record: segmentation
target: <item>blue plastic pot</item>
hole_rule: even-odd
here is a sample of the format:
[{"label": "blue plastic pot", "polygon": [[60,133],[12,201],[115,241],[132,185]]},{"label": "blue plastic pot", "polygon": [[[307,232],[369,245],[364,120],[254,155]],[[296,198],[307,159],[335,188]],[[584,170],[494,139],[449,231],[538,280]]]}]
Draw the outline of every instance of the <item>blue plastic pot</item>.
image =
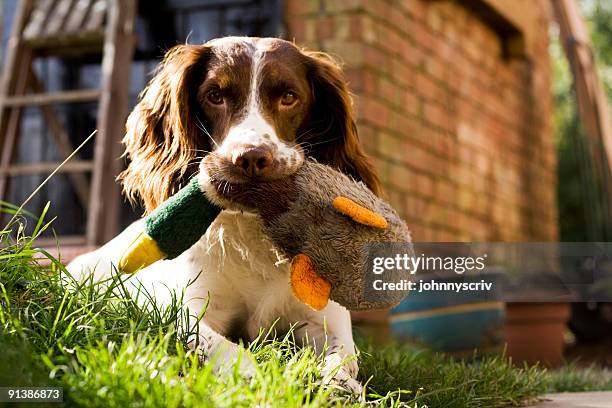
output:
[{"label": "blue plastic pot", "polygon": [[463,292],[443,291],[424,291],[419,293],[414,291],[397,306],[390,311],[390,324],[392,334],[396,340],[422,343],[436,350],[457,353],[470,353],[477,349],[482,352],[500,351],[504,343],[504,330],[505,310],[498,285],[500,273],[475,276],[457,275],[442,277],[414,277],[413,281],[429,281],[433,279],[436,282],[479,282],[483,280],[494,283],[490,291]]}]

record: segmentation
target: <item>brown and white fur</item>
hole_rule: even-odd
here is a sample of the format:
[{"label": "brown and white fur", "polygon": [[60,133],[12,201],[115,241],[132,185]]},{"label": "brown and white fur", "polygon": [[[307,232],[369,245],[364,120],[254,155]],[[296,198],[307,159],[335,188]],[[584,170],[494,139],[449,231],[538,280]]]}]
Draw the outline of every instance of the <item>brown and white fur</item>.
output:
[{"label": "brown and white fur", "polygon": [[[128,120],[124,142],[129,165],[120,176],[127,198],[142,201],[148,213],[175,192],[195,174],[204,155],[214,155],[216,176],[237,183],[278,178],[294,173],[307,155],[365,182],[374,192],[379,193],[379,184],[358,141],[349,94],[340,68],[323,54],[304,51],[287,41],[269,38],[225,37],[200,45],[179,45],[169,51]],[[177,259],[156,262],[129,279],[145,287],[159,304],[170,299],[169,290],[185,291],[186,306],[191,315],[198,316],[208,302],[206,313],[198,324],[199,337],[194,343],[208,355],[216,355],[219,367],[237,356],[238,345],[229,339],[251,340],[274,323],[277,331],[286,331],[293,323],[301,323],[295,338],[325,354],[323,370],[328,379],[358,392],[356,351],[352,336],[350,314],[345,308],[332,301],[322,311],[314,311],[297,301],[291,291],[288,274],[289,264],[263,234],[258,216],[246,212],[225,210],[218,217],[201,240]],[[75,259],[67,269],[77,277],[92,271],[97,279],[107,277],[140,228],[139,220],[98,250]],[[252,369],[251,362],[243,357],[242,366],[245,371]]]}]

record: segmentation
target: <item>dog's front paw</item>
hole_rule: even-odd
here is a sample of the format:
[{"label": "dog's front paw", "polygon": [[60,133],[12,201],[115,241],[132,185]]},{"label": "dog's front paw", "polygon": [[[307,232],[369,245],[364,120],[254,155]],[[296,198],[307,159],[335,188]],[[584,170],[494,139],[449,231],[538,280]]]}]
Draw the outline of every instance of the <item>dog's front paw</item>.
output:
[{"label": "dog's front paw", "polygon": [[358,380],[356,379],[358,371],[358,364],[355,356],[351,357],[347,357],[334,353],[325,357],[321,371],[323,376],[323,383],[329,385],[334,386],[344,391],[354,394],[362,394],[363,390],[362,386]]},{"label": "dog's front paw", "polygon": [[357,395],[361,395],[363,392],[363,388],[360,382],[356,379],[352,377],[343,369],[339,369],[337,372],[330,376],[326,380],[324,377],[324,383],[338,388],[339,389],[346,392]]},{"label": "dog's front paw", "polygon": [[210,354],[203,357],[205,361],[213,365],[213,371],[218,374],[222,372],[233,370],[239,362],[238,368],[241,375],[246,378],[252,378],[256,372],[255,364],[249,356],[247,351],[238,345],[228,341],[220,345]]}]

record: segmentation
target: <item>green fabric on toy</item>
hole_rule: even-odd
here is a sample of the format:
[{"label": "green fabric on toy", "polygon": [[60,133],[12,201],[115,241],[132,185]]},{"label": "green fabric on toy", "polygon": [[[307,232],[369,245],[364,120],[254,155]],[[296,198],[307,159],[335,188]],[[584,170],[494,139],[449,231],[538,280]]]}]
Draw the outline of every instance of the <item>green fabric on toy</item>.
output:
[{"label": "green fabric on toy", "polygon": [[173,259],[183,253],[199,240],[222,209],[211,203],[200,190],[197,178],[193,178],[187,185],[157,208],[144,219],[145,229],[130,246],[119,262],[119,269],[124,272],[131,273],[140,268],[145,267],[160,259]]}]

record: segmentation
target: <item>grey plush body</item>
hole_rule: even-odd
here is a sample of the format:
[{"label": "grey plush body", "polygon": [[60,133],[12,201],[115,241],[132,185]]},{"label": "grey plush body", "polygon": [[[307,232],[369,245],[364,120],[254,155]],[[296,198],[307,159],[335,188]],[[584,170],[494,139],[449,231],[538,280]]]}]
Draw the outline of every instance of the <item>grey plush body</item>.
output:
[{"label": "grey plush body", "polygon": [[[309,160],[291,177],[271,182],[228,185],[218,182],[217,192],[225,198],[247,208],[256,210],[264,220],[264,232],[278,248],[290,258],[302,253],[308,255],[315,264],[316,272],[332,284],[331,299],[352,310],[360,310],[391,307],[396,304],[407,294],[403,291],[372,292],[371,287],[372,277],[371,256],[372,244],[395,244],[395,248],[411,250],[409,231],[405,223],[388,203],[377,197],[364,185],[329,167]],[[384,217],[388,223],[386,230],[360,224],[333,208],[332,203],[337,196],[343,196]],[[404,270],[386,271],[383,280],[395,282],[408,278],[409,272]],[[383,246],[383,252],[389,252],[389,246]]]}]

